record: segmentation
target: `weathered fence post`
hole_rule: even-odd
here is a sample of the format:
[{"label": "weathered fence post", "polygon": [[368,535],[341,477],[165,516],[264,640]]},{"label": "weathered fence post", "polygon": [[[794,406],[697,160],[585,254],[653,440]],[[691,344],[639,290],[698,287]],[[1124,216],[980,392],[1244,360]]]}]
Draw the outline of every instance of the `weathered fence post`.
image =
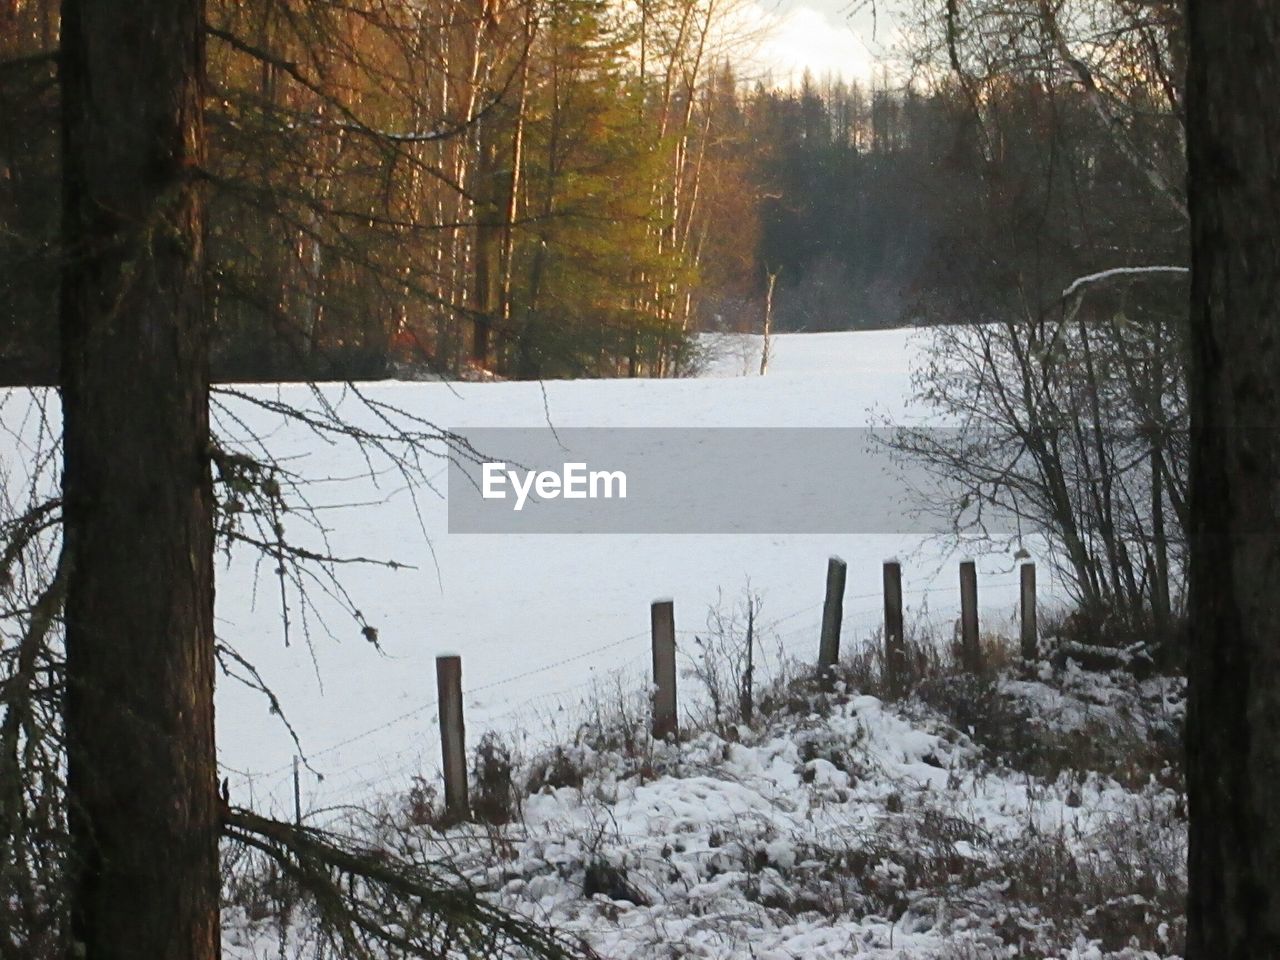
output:
[{"label": "weathered fence post", "polygon": [[829,681],[839,656],[843,609],[843,603],[847,574],[847,566],[844,560],[836,556],[831,556],[828,562],[818,662],[820,676],[824,681]]},{"label": "weathered fence post", "polygon": [[461,678],[461,660],[458,655],[436,657],[436,667],[443,770],[444,774],[446,812],[451,818],[466,819],[469,813],[464,723]]},{"label": "weathered fence post", "polygon": [[651,604],[652,657],[654,692],[653,696],[652,733],[656,739],[675,739],[678,735],[676,680],[674,610],[672,600],[659,600]]},{"label": "weathered fence post", "polygon": [[1022,659],[1029,662],[1035,660],[1038,654],[1038,635],[1036,597],[1036,564],[1028,562],[1023,564],[1020,569],[1020,634]]},{"label": "weathered fence post", "polygon": [[963,668],[970,673],[980,673],[982,666],[982,659],[979,638],[976,565],[974,561],[963,561],[960,566],[961,616],[961,658]]},{"label": "weathered fence post", "polygon": [[907,682],[907,661],[904,631],[903,600],[900,562],[888,561],[883,564],[884,626],[884,659],[887,686],[891,699],[904,695]]}]

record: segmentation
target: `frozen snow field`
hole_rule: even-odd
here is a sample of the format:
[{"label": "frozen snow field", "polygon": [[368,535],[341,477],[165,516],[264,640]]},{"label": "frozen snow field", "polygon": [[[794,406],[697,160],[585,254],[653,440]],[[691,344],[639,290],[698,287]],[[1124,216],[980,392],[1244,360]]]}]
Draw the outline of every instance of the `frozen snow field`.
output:
[{"label": "frozen snow field", "polygon": [[[415,569],[344,568],[344,584],[379,634],[380,655],[348,621],[330,620],[338,641],[315,629],[308,647],[295,628],[291,646],[282,645],[277,586],[266,565],[256,568],[239,553],[222,569],[218,592],[219,630],[260,669],[298,732],[311,767],[302,774],[304,806],[316,810],[404,787],[415,773],[434,778],[438,761],[434,657],[444,652],[462,654],[468,741],[492,729],[536,740],[554,723],[572,723],[573,708],[603,674],[624,668],[638,685],[647,681],[649,602],[673,597],[682,639],[701,629],[718,589],[733,600],[748,582],[765,597],[763,618],[794,656],[809,659],[816,653],[826,559],[836,553],[849,563],[844,635],[847,642],[879,626],[881,562],[890,555],[902,558],[908,609],[942,620],[956,616],[956,560],[933,541],[915,536],[641,535],[480,536],[447,534],[445,501],[428,490],[417,495],[425,539],[411,498],[387,476],[380,490],[362,476],[352,450],[318,444],[296,425],[272,424],[257,413],[254,427],[270,434],[274,448],[299,456],[291,468],[312,476],[356,477],[317,488],[316,501],[365,505],[326,513],[334,552],[396,559]],[[907,411],[910,363],[916,340],[912,330],[777,336],[767,376],[758,377],[758,340],[728,339],[704,378],[676,380],[586,380],[537,383],[392,383],[368,385],[367,393],[443,426],[579,426],[865,426],[872,408],[894,417]],[[220,755],[238,800],[281,811],[292,802],[291,761],[297,749],[259,694],[225,681],[217,692]],[[1017,599],[1011,560],[991,557],[983,563],[980,596],[986,619],[1011,615]],[[304,387],[281,387],[281,398],[307,404]],[[328,394],[353,408],[336,387]]]},{"label": "frozen snow field", "polygon": [[[444,460],[436,464],[432,489],[409,490],[385,464],[368,465],[351,443],[332,443],[277,413],[237,406],[243,425],[221,417],[225,435],[253,429],[290,471],[315,480],[306,493],[322,518],[332,553],[395,560],[405,568],[342,566],[341,585],[378,635],[377,649],[317,586],[310,592],[329,629],[303,616],[296,597],[290,596],[291,642],[285,646],[274,566],[241,546],[219,558],[217,596],[218,636],[255,665],[298,734],[307,762],[302,775],[303,807],[317,810],[404,788],[415,773],[435,778],[438,752],[434,659],[440,653],[462,654],[468,740],[491,729],[535,741],[552,726],[568,724],[595,679],[624,668],[637,688],[647,681],[649,605],[656,598],[673,598],[681,640],[704,628],[708,603],[740,597],[747,580],[764,597],[763,622],[792,655],[807,660],[815,657],[827,556],[837,553],[848,562],[844,636],[846,644],[880,626],[881,562],[890,555],[902,559],[908,612],[946,623],[956,615],[956,555],[921,535],[463,535],[447,533]],[[364,395],[446,428],[497,426],[620,427],[861,427],[870,423],[872,409],[889,418],[907,417],[911,366],[920,335],[899,330],[775,336],[767,376],[758,376],[758,339],[717,337],[717,357],[704,377],[674,380],[363,384]],[[284,813],[292,804],[292,760],[299,750],[262,695],[224,677],[217,692],[218,752],[235,802]],[[369,411],[342,386],[285,385],[243,388],[256,397],[313,409],[322,401],[367,423]],[[22,481],[23,444],[36,422],[23,391],[6,391],[0,410],[9,489]],[[980,599],[986,623],[1015,612],[1016,572],[1008,556],[981,560]],[[288,533],[318,550],[319,540],[298,518],[284,517]],[[856,498],[859,479],[840,478]]]}]

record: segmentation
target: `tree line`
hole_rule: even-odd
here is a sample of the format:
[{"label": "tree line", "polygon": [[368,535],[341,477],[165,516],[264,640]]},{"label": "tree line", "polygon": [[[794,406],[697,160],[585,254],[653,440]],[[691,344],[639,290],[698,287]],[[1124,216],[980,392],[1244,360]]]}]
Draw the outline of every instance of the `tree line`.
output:
[{"label": "tree line", "polygon": [[[1037,296],[1072,277],[1132,255],[1185,259],[1185,229],[1149,208],[1150,190],[1075,77],[1048,69],[1005,70],[983,82],[981,111],[973,110],[972,84],[947,71],[862,84],[811,77],[783,89],[734,71],[735,42],[723,26],[733,0],[547,0],[337,4],[260,0],[246,5],[215,1],[206,8],[208,157],[201,171],[209,189],[206,269],[214,320],[211,364],[219,380],[366,378],[394,375],[537,377],[680,375],[696,365],[698,329],[758,329],[771,277],[776,280],[775,327],[784,331],[973,321],[993,316],[995,302],[1020,285]],[[58,11],[54,0],[14,0],[0,32],[0,169],[0,380],[52,383],[57,357],[56,291],[60,257],[56,68],[48,52],[57,41]],[[1170,131],[1155,119],[1133,133],[1144,148]]]},{"label": "tree line", "polygon": [[901,110],[905,136],[936,145],[933,163],[905,171],[920,185],[915,201],[930,210],[920,272],[904,286],[908,315],[936,326],[915,382],[917,400],[955,430],[898,429],[891,443],[944,477],[954,495],[932,502],[958,532],[981,533],[993,508],[1019,522],[1011,551],[1031,532],[1047,535],[1053,562],[1074,599],[1088,641],[1129,648],[1136,642],[1173,663],[1181,662],[1191,513],[1189,509],[1190,336],[1188,289],[1190,234],[1185,191],[1185,20],[1177,3],[1054,4],[1017,0],[951,5],[923,3],[918,62],[945,70],[954,114],[951,123],[937,123],[934,105],[906,100]]},{"label": "tree line", "polygon": [[[215,333],[211,361],[218,379],[369,377],[395,371],[525,377],[676,373],[686,363],[700,265],[705,255],[717,185],[711,172],[717,108],[711,77],[727,53],[720,25],[729,0],[563,0],[313,3],[285,0],[215,2],[204,10],[203,38],[208,58],[207,156],[199,172],[209,190],[206,271]],[[60,212],[57,70],[58,5],[52,0],[15,0],[0,11],[0,109],[6,118],[0,138],[0,346],[6,380],[51,382],[56,352],[56,275],[66,255],[56,244]]]}]

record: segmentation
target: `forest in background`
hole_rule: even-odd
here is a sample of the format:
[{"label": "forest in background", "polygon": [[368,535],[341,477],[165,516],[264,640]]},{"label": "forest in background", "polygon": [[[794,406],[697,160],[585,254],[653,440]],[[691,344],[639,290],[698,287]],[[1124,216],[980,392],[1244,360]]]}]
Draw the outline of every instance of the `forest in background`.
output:
[{"label": "forest in background", "polygon": [[[734,58],[752,42],[728,30],[732,0],[475,0],[413,4],[376,0],[348,4],[220,0],[208,6],[208,267],[216,336],[213,365],[217,379],[330,379],[434,374],[512,378],[681,375],[697,364],[692,334],[703,329],[759,330],[772,277],[775,330],[820,330],[992,320],[1010,290],[1038,308],[1051,307],[1070,278],[1134,259],[1185,262],[1185,225],[1152,197],[1153,186],[1091,103],[1093,93],[1059,63],[1004,62],[977,80],[936,68],[948,56],[922,36],[909,79],[860,84],[809,78],[783,88],[735,73]],[[3,383],[52,382],[55,376],[59,209],[55,2],[11,0],[0,17],[0,376]],[[1126,136],[1147,154],[1178,150],[1159,103],[1126,119]]]}]

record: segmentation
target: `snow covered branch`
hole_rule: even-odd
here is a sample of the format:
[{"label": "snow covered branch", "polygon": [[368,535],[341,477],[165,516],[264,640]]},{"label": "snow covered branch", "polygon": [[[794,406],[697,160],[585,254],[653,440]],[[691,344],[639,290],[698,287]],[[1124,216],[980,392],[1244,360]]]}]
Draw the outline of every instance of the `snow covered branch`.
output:
[{"label": "snow covered branch", "polygon": [[1076,279],[1062,291],[1062,299],[1067,300],[1085,288],[1092,285],[1119,277],[1158,274],[1173,274],[1184,275],[1189,273],[1189,268],[1180,266],[1158,266],[1122,267],[1114,268],[1083,276]]}]

